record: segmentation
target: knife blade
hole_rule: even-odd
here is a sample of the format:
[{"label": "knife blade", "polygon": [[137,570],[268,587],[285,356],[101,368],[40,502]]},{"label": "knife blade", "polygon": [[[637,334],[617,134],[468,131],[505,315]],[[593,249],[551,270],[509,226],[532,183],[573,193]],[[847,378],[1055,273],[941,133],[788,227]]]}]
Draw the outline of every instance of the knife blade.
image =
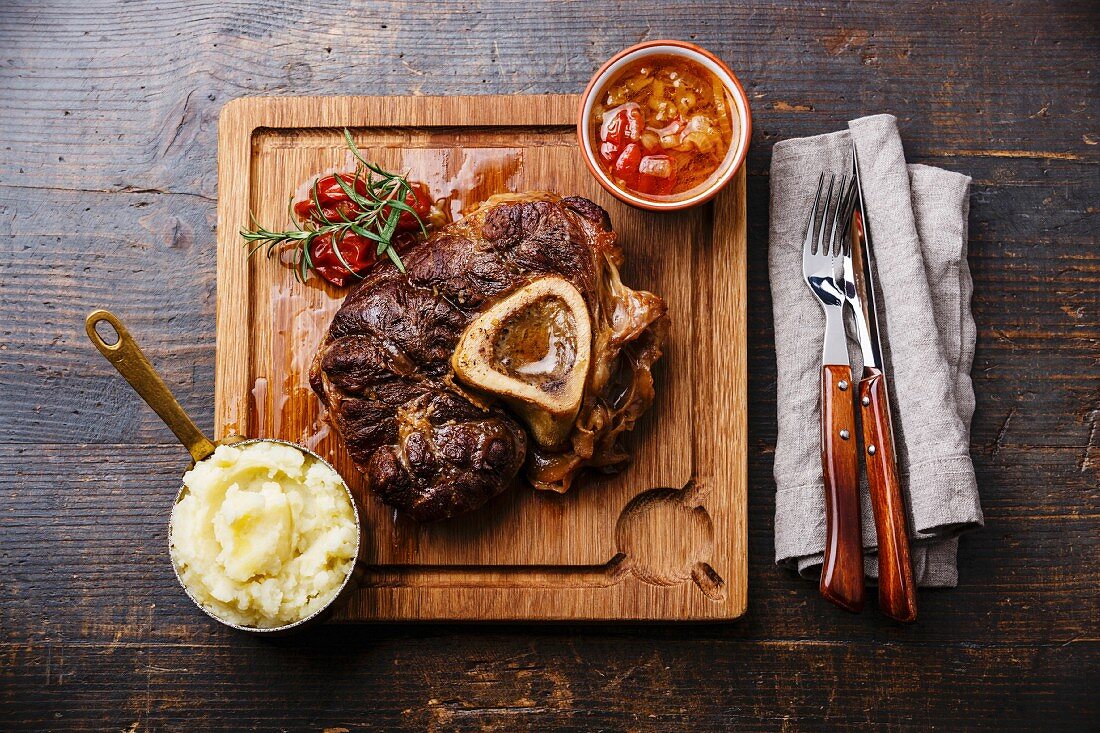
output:
[{"label": "knife blade", "polygon": [[853,144],[852,151],[852,165],[855,184],[855,195],[849,232],[852,256],[845,259],[844,267],[852,272],[845,272],[846,296],[853,306],[857,335],[863,358],[864,368],[883,369],[880,334],[874,288],[875,270],[873,247],[866,218],[866,210],[862,182],[858,165],[858,155]]},{"label": "knife blade", "polygon": [[857,150],[852,146],[852,170],[855,181],[855,194],[848,235],[849,251],[843,262],[846,299],[852,306],[864,366],[859,385],[860,412],[868,481],[878,540],[879,608],[890,617],[908,622],[916,619],[916,595],[912,572],[906,514],[898,476],[887,380],[881,346],[879,312],[876,301],[875,278],[877,271]]}]

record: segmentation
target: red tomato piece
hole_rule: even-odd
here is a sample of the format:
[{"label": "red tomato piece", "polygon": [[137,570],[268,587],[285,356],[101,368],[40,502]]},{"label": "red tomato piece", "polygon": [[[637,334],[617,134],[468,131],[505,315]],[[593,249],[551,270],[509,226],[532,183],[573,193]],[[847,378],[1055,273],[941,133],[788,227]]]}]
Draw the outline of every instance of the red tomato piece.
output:
[{"label": "red tomato piece", "polygon": [[325,280],[339,287],[345,286],[355,278],[354,274],[361,274],[374,264],[376,246],[373,241],[349,232],[344,235],[339,244],[340,254],[351,268],[346,267],[334,250],[331,235],[322,235],[313,240],[310,250],[310,254],[314,269]]},{"label": "red tomato piece", "polygon": [[[377,242],[345,230],[339,244],[340,254],[350,267],[346,266],[334,249],[331,234],[317,236],[310,245],[310,255],[315,271],[328,282],[341,287],[346,285],[373,266],[376,260]],[[311,186],[306,200],[296,202],[293,207],[295,213],[303,222],[312,220],[317,226],[323,226],[325,218],[334,223],[353,220],[362,213],[361,208],[344,192],[333,174],[317,180],[315,197]],[[409,211],[401,211],[391,243],[394,248],[406,247],[415,240],[415,233],[421,229],[417,217],[424,221],[429,214],[433,203],[426,185],[418,182],[412,182],[403,202],[417,214],[415,218]],[[352,174],[339,174],[349,188],[355,183],[355,191],[361,195],[366,195],[366,182],[360,178],[357,182]],[[375,230],[380,232],[393,207],[388,205],[381,208],[381,225],[376,225]]]},{"label": "red tomato piece", "polygon": [[[336,180],[335,174],[318,179],[316,187],[316,196],[322,216],[318,214],[312,186],[307,193],[307,198],[296,202],[293,208],[296,215],[303,220],[312,219],[320,225],[325,218],[334,223],[354,219],[361,213],[361,209],[344,191]],[[433,204],[427,188],[423,183],[415,182],[410,184],[410,193],[406,195],[404,203],[412,208],[421,219],[427,217]],[[419,225],[409,212],[403,210],[397,226],[397,231],[411,231],[419,229]],[[362,179],[356,179],[352,174],[340,174],[341,178],[350,189],[354,185],[354,190],[360,195],[366,195],[366,182]],[[389,207],[385,207],[380,218],[385,221],[389,213]]]},{"label": "red tomato piece", "polygon": [[[419,218],[423,220],[428,216],[432,203],[427,187],[421,183],[415,182],[410,184],[410,193],[406,195],[404,203],[414,210]],[[420,225],[408,211],[402,211],[398,222],[396,231],[416,231],[420,229]],[[391,207],[387,206],[383,210],[380,218],[383,222],[388,218]]]},{"label": "red tomato piece", "polygon": [[659,178],[666,178],[672,175],[673,172],[671,158],[667,155],[647,155],[640,160],[639,167],[639,173]]},{"label": "red tomato piece", "polygon": [[660,178],[650,175],[640,174],[637,178],[634,188],[638,193],[649,195],[667,195],[671,193],[674,185],[674,178]]},{"label": "red tomato piece", "polygon": [[642,157],[642,149],[640,145],[635,143],[629,143],[623,150],[614,164],[613,171],[614,175],[622,179],[628,187],[633,187],[638,174],[638,167]]},{"label": "red tomato piece", "polygon": [[[417,182],[410,183],[411,192],[406,199],[406,203],[414,210],[421,221],[424,222],[430,214],[434,202],[431,197],[429,190],[426,184]],[[409,231],[420,230],[420,223],[413,220],[410,226],[403,227]],[[399,223],[399,230],[402,229],[402,223]]]},{"label": "red tomato piece", "polygon": [[640,193],[651,195],[667,195],[671,193],[676,181],[675,169],[669,156],[665,155],[653,155],[643,157],[639,163],[639,173],[635,189]]},{"label": "red tomato piece", "polygon": [[[318,215],[316,203],[320,206],[321,213],[331,221],[341,221],[341,213],[348,218],[353,218],[360,212],[359,208],[342,189],[334,174],[318,179],[316,186],[317,199],[314,203],[314,190],[312,186],[307,192],[307,198],[296,202],[293,207],[296,215],[303,220],[312,218],[320,222],[322,218]],[[341,178],[347,186],[362,195],[366,193],[366,183],[362,180],[356,181],[352,174],[340,174]]]},{"label": "red tomato piece", "polygon": [[604,115],[600,133],[600,141],[611,143],[618,145],[622,142],[626,129],[628,121],[626,111],[621,109],[611,111]]},{"label": "red tomato piece", "polygon": [[613,164],[617,160],[621,150],[621,146],[611,142],[602,142],[599,147],[599,153],[602,160],[609,164]]}]

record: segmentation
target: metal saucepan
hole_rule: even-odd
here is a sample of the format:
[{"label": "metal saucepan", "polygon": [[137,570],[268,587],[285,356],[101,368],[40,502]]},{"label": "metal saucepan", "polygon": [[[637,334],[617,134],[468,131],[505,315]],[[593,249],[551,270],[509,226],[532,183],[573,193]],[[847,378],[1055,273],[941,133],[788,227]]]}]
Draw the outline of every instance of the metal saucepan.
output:
[{"label": "metal saucepan", "polygon": [[[330,468],[330,464],[311,450],[291,442],[273,439],[247,439],[237,436],[229,436],[215,443],[209,440],[188,416],[129,333],[116,316],[106,310],[98,309],[86,316],[86,332],[91,341],[174,433],[192,457],[192,465],[209,457],[218,445],[243,445],[262,442],[277,443],[293,447]],[[237,625],[221,618],[203,606],[183,582],[173,558],[173,569],[181,586],[194,603],[206,614],[220,623],[241,631],[269,635],[283,634],[321,621],[349,596],[361,576],[364,541],[359,508],[350,489],[344,481],[344,487],[352,507],[355,519],[358,544],[356,559],[336,596],[324,607],[302,619],[279,627],[257,628]],[[109,324],[117,335],[117,342],[107,343],[96,327],[103,323]],[[175,500],[178,504],[187,488],[182,483]],[[172,534],[170,525],[168,534],[170,543]]]}]

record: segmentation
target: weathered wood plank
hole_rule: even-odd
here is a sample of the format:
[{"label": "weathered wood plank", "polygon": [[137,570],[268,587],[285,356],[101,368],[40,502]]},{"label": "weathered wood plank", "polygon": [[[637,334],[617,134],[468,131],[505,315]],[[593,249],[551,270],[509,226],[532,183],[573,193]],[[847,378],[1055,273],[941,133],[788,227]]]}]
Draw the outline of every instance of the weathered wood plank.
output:
[{"label": "weathered wood plank", "polygon": [[245,94],[574,93],[610,53],[640,38],[687,36],[724,54],[744,78],[757,114],[753,160],[766,160],[767,144],[781,137],[828,129],[863,111],[896,110],[910,150],[918,157],[944,151],[990,152],[1043,160],[1096,160],[1097,83],[1088,63],[1095,58],[1084,28],[1096,28],[1098,12],[1090,3],[984,3],[965,15],[921,3],[867,2],[810,12],[778,2],[666,3],[619,8],[596,3],[458,2],[445,4],[305,2],[213,2],[121,5],[101,0],[79,5],[14,2],[0,10],[0,30],[6,38],[0,92],[26,102],[9,106],[0,124],[0,137],[10,149],[0,162],[0,181],[12,184],[106,190],[158,189],[214,196],[214,141],[217,110],[224,101]]},{"label": "weathered wood plank", "polygon": [[[174,647],[129,643],[0,645],[5,665],[27,669],[27,676],[0,690],[9,725],[28,728],[45,719],[51,731],[83,730],[87,723],[101,730],[429,730],[642,730],[685,731],[864,730],[873,725],[894,730],[926,730],[949,718],[953,729],[976,731],[1086,730],[1091,724],[1092,692],[1083,684],[1068,686],[1058,683],[1067,667],[1088,675],[1097,651],[1097,642],[1027,647],[1008,644],[988,648],[967,644],[935,646],[916,656],[908,646],[811,641],[671,640],[651,632],[542,634],[520,629],[455,636],[445,629],[394,637],[384,628],[329,629],[310,638],[310,647],[245,640],[230,645]],[[1002,690],[1005,700],[988,692]]]},{"label": "weathered wood plank", "polygon": [[[747,618],[734,625],[703,626],[707,638],[808,638],[837,641],[860,638],[903,643],[1062,643],[1078,637],[1097,638],[1100,598],[1088,589],[1100,586],[1100,569],[1094,559],[1100,552],[1100,487],[1091,472],[1080,472],[1074,464],[1076,449],[1032,449],[1022,452],[1006,451],[977,461],[988,528],[964,538],[960,556],[961,587],[948,591],[924,591],[921,596],[921,621],[913,627],[900,627],[870,611],[857,618],[822,603],[813,585],[773,566],[771,460],[750,450],[750,597]],[[0,626],[0,641],[13,644],[27,639],[164,642],[227,639],[179,590],[166,555],[167,516],[187,459],[181,448],[159,445],[62,445],[45,447],[0,446],[0,461],[16,469],[0,477],[0,538],[0,576],[5,577],[3,612],[12,618]],[[73,470],[73,466],[96,466],[95,471]],[[676,632],[692,638],[700,632]]]},{"label": "weathered wood plank", "polygon": [[[122,440],[163,440],[167,432],[105,362],[96,358],[82,331],[82,317],[94,307],[116,308],[201,425],[212,426],[214,269],[213,202],[188,196],[37,191],[29,201],[26,190],[0,186],[0,237],[7,235],[9,247],[0,262],[0,298],[6,317],[0,351],[9,367],[0,372],[0,441],[115,442]],[[975,281],[975,314],[981,329],[974,374],[979,406],[974,425],[975,449],[992,445],[1011,409],[1018,410],[1008,436],[1029,445],[1086,445],[1091,427],[1084,417],[1097,407],[1099,389],[1097,305],[1100,300],[1100,250],[1093,220],[1095,183],[1085,174],[1096,167],[1058,161],[1041,169],[1031,162],[972,159],[968,171],[978,179],[972,199],[971,266]],[[770,296],[766,278],[749,278],[749,339],[766,347],[750,349],[750,378],[764,386],[774,381]],[[749,187],[749,266],[753,272],[766,271],[767,178],[754,175]],[[754,434],[774,438],[774,389],[750,389]],[[993,187],[992,179],[1009,175],[1036,181],[1032,186]],[[58,401],[53,386],[62,381],[77,394],[71,401]],[[57,225],[62,219],[85,222],[76,234]],[[1051,187],[1039,182],[1044,171],[1061,182]]]},{"label": "weathered wood plank", "polygon": [[[0,727],[6,730],[453,729],[821,730],[856,727],[1081,730],[1097,715],[1100,417],[1098,234],[1100,80],[1095,38],[1100,6],[1087,2],[942,3],[873,1],[825,6],[775,1],[641,4],[507,1],[423,3],[254,0],[0,4],[0,316],[0,457],[9,468],[0,478]],[[989,526],[962,539],[959,589],[921,593],[921,622],[901,629],[871,612],[854,618],[825,607],[809,584],[773,567],[771,454],[775,431],[771,304],[765,277],[749,279],[750,607],[738,625],[690,627],[340,627],[272,645],[222,632],[199,615],[176,588],[164,552],[166,513],[185,459],[157,420],[83,341],[79,320],[93,306],[118,308],[201,426],[212,423],[216,119],[223,102],[245,94],[572,93],[609,54],[636,40],[663,36],[692,38],[725,56],[745,81],[756,114],[749,168],[749,265],[760,273],[766,261],[769,160],[773,141],[835,129],[857,114],[887,110],[898,115],[909,158],[973,175],[970,233],[979,339],[974,375],[978,402],[971,439]]]}]

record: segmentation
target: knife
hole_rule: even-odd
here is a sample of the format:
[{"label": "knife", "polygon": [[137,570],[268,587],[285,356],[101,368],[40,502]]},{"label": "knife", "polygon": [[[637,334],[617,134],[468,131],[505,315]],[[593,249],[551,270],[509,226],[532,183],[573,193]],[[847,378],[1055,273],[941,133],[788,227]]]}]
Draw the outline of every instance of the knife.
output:
[{"label": "knife", "polygon": [[855,182],[855,200],[849,225],[848,248],[843,261],[845,297],[852,307],[864,365],[858,391],[867,475],[878,541],[878,593],[880,610],[898,621],[910,622],[916,619],[916,595],[912,572],[908,531],[897,469],[887,381],[882,354],[874,283],[876,271],[873,244],[868,224],[858,157],[854,144],[852,150],[852,169]]}]

